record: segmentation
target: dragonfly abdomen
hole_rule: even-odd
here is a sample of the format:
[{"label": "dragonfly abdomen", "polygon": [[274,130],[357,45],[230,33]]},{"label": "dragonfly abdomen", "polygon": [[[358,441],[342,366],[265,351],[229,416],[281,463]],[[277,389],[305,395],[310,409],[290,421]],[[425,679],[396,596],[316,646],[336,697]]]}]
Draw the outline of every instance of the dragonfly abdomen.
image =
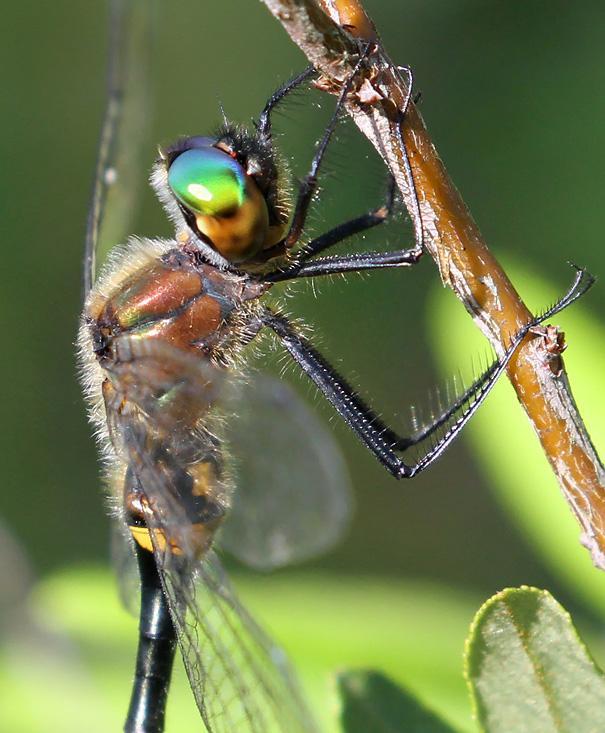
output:
[{"label": "dragonfly abdomen", "polygon": [[[124,499],[125,519],[134,540],[141,548],[153,552],[155,544],[161,551],[168,550],[176,555],[186,554],[200,557],[210,548],[215,534],[227,511],[226,494],[217,489],[221,485],[215,474],[215,469],[212,461],[200,461],[183,468],[173,466],[170,479],[165,481],[164,488],[172,489],[176,495],[171,498],[179,503],[179,508],[185,512],[185,521],[176,528],[172,537],[165,528],[154,527],[150,519],[153,513],[162,513],[162,502],[166,497],[150,497],[140,486],[131,468],[126,471],[124,487]],[[157,470],[162,470],[165,466],[157,462]]]}]

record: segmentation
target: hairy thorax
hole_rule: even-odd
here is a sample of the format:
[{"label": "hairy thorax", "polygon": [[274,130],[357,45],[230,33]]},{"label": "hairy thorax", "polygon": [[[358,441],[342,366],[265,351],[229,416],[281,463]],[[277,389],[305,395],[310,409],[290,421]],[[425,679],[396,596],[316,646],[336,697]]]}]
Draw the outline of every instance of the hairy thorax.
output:
[{"label": "hairy thorax", "polygon": [[[111,273],[99,288],[95,288],[87,304],[85,315],[94,352],[102,365],[112,358],[111,345],[116,337],[128,335],[147,340],[159,340],[172,347],[210,358],[216,363],[223,363],[234,348],[250,339],[245,327],[253,321],[254,302],[268,287],[247,278],[224,271],[198,260],[195,254],[174,248],[152,258],[141,267],[136,267],[130,275],[123,272],[117,273],[118,286],[111,288]],[[140,259],[139,250],[134,259]]]}]

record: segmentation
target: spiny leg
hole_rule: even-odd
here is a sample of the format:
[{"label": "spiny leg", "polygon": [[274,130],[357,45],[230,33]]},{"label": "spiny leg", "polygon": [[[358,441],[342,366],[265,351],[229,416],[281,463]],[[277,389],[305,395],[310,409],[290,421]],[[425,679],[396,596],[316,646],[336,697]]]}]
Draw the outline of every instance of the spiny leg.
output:
[{"label": "spiny leg", "polygon": [[[347,383],[306,339],[296,332],[285,317],[266,309],[262,318],[263,323],[275,332],[288,352],[360,439],[388,471],[396,478],[411,478],[432,464],[457,436],[482,403],[504,370],[520,344],[530,330],[562,310],[584,294],[594,282],[592,276],[584,270],[577,268],[577,275],[570,289],[557,303],[541,315],[528,322],[514,337],[502,358],[491,367],[447,410],[416,436],[408,437],[400,436],[383,422],[364,402]],[[414,464],[406,464],[396,453],[430,437],[459,410],[463,410],[443,436]]]},{"label": "spiny leg", "polygon": [[[344,256],[310,259],[315,255],[351,236],[384,222],[391,212],[394,198],[394,178],[390,177],[389,191],[386,204],[366,214],[346,222],[321,235],[305,246],[298,261],[282,271],[269,274],[264,280],[271,282],[278,282],[301,278],[413,265],[419,261],[423,253],[423,240],[424,234],[419,203],[409,159],[401,133],[400,126],[409,105],[412,93],[413,77],[410,67],[397,67],[408,75],[408,91],[400,116],[400,122],[397,128],[404,169],[409,185],[412,200],[411,213],[415,234],[415,243],[414,247],[394,252],[367,252]],[[318,145],[318,153],[323,154],[334,128],[329,126],[324,137],[325,143],[323,150]],[[330,124],[335,125],[338,113],[338,105]],[[344,93],[339,100],[339,104],[343,104],[346,97]],[[302,233],[302,224],[297,235]],[[303,190],[303,182],[299,199]],[[289,241],[290,233],[285,241]]]},{"label": "spiny leg", "polygon": [[398,66],[397,70],[405,73],[407,77],[407,90],[402,107],[398,115],[398,124],[396,124],[396,134],[398,142],[398,148],[401,152],[403,169],[408,185],[410,196],[410,201],[408,208],[414,228],[415,238],[415,247],[418,260],[424,249],[424,230],[418,194],[406,145],[402,135],[401,128],[411,101],[417,102],[421,94],[412,97],[414,81],[412,69],[408,66]]},{"label": "spiny leg", "polygon": [[393,252],[370,252],[341,256],[326,257],[303,263],[297,263],[291,266],[286,270],[269,274],[262,279],[267,282],[278,282],[296,279],[364,271],[374,269],[381,269],[415,265],[420,259],[423,254],[415,248]]},{"label": "spiny leg", "polygon": [[313,157],[309,172],[300,184],[296,203],[289,230],[284,240],[286,247],[291,248],[299,241],[305,224],[311,201],[317,189],[317,176],[326,151],[338,121],[339,116],[343,108],[356,76],[370,51],[372,45],[368,45],[362,52],[353,70],[344,83],[338,98],[335,109],[322,137],[317,144],[315,153]]},{"label": "spiny leg", "polygon": [[299,262],[305,262],[316,255],[337,244],[347,238],[368,230],[388,220],[392,213],[395,199],[395,180],[389,175],[387,192],[384,203],[380,206],[360,216],[345,222],[320,235],[304,246],[298,254]]},{"label": "spiny leg", "polygon": [[290,93],[314,75],[316,72],[314,66],[308,66],[305,70],[288,81],[280,87],[271,95],[259,117],[257,128],[258,134],[266,138],[270,138],[272,125],[271,114],[277,105]]},{"label": "spiny leg", "polygon": [[421,252],[424,250],[424,229],[418,194],[410,161],[406,146],[402,132],[402,126],[412,97],[413,83],[413,72],[409,66],[399,66],[397,69],[404,72],[408,78],[407,91],[402,108],[399,113],[398,123],[396,125],[396,135],[399,143],[398,148],[401,153],[403,168],[408,184],[410,198],[410,202],[408,208],[414,228],[416,248]]},{"label": "spiny leg", "polygon": [[394,179],[390,176],[388,192],[385,203],[381,206],[354,219],[347,221],[312,240],[304,249],[297,262],[293,263],[283,270],[270,273],[262,278],[266,282],[280,282],[299,278],[358,271],[380,267],[388,267],[414,264],[419,260],[422,253],[415,248],[396,252],[380,253],[376,252],[360,253],[344,256],[321,258],[310,260],[312,256],[329,248],[349,237],[379,225],[387,220],[392,211],[394,200]]}]

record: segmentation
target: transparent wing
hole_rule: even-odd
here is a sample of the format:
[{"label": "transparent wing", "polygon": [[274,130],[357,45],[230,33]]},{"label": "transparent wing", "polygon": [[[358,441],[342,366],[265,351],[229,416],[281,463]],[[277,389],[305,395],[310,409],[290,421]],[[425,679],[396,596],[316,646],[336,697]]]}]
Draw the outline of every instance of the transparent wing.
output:
[{"label": "transparent wing", "polygon": [[[214,409],[225,387],[228,373],[200,359],[160,341],[147,341],[128,336],[120,336],[113,340],[114,363],[106,368],[112,379],[105,384],[104,395],[109,433],[117,454],[136,478],[136,482],[145,495],[162,530],[186,555],[194,556],[199,548],[199,540],[188,513],[191,507],[185,503],[191,496],[189,468],[194,464],[200,464],[220,450],[220,444],[211,427],[219,428]],[[224,507],[227,503],[227,489],[216,480],[205,486],[207,498]]]},{"label": "transparent wing", "polygon": [[255,374],[251,380],[229,395],[229,412],[232,416],[225,426],[225,438],[231,456],[235,487],[230,511],[220,535],[220,544],[247,565],[260,569],[267,569],[306,559],[322,553],[339,540],[348,525],[352,505],[349,476],[339,448],[332,435],[289,385],[263,374]]},{"label": "transparent wing", "polygon": [[155,547],[156,559],[177,632],[184,663],[199,710],[209,733],[314,733],[317,728],[305,704],[295,677],[284,653],[262,630],[238,601],[215,555],[211,552],[200,562],[191,561]]},{"label": "transparent wing", "polygon": [[84,296],[88,294],[94,282],[98,269],[113,246],[126,240],[141,189],[147,178],[143,162],[144,152],[148,147],[150,114],[150,88],[149,71],[154,21],[155,3],[148,0],[111,0],[111,29],[106,108],[99,143],[93,190],[87,225],[84,262]]},{"label": "transparent wing", "polygon": [[110,531],[110,552],[112,564],[115,570],[120,601],[126,610],[132,615],[138,617],[140,602],[140,579],[133,544],[132,536],[127,528],[123,523],[113,522]]},{"label": "transparent wing", "polygon": [[[165,535],[175,529],[175,518],[170,516],[167,525],[167,505],[159,506],[150,498],[156,495],[163,483],[161,479],[152,479],[152,487],[149,497],[153,510],[148,520],[154,542],[154,555],[177,634],[184,664],[195,700],[208,733],[315,733],[317,728],[305,704],[294,674],[283,651],[271,641],[237,599],[213,553],[209,552],[202,558],[191,557],[188,553],[177,554],[155,542],[156,530]],[[127,449],[135,466],[136,477],[142,486],[152,477],[155,468],[144,443],[132,434]]]},{"label": "transparent wing", "polygon": [[[192,535],[193,526],[182,503],[182,466],[204,457],[207,437],[197,424],[195,416],[205,415],[221,396],[223,371],[162,343],[142,342],[130,337],[119,337],[113,343],[115,363],[111,368],[112,386],[106,388],[105,397],[110,434],[117,452],[128,465],[128,474],[144,494],[149,512],[146,518],[154,544],[154,554],[192,690],[208,733],[307,733],[316,730],[284,655],[267,637],[238,602],[212,552],[201,552]],[[162,542],[160,538],[170,538],[171,543]],[[215,488],[207,485],[210,494]]]}]

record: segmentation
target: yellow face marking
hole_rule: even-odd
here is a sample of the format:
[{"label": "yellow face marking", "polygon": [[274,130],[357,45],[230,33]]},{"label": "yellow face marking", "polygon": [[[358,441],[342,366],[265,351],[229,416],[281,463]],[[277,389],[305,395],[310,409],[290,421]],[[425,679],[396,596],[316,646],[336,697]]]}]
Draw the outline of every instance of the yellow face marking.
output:
[{"label": "yellow face marking", "polygon": [[218,252],[229,261],[242,262],[251,258],[266,246],[266,240],[269,229],[269,217],[266,202],[260,190],[252,178],[246,177],[246,197],[233,213],[227,216],[196,215],[196,224],[199,231],[207,237]]}]

